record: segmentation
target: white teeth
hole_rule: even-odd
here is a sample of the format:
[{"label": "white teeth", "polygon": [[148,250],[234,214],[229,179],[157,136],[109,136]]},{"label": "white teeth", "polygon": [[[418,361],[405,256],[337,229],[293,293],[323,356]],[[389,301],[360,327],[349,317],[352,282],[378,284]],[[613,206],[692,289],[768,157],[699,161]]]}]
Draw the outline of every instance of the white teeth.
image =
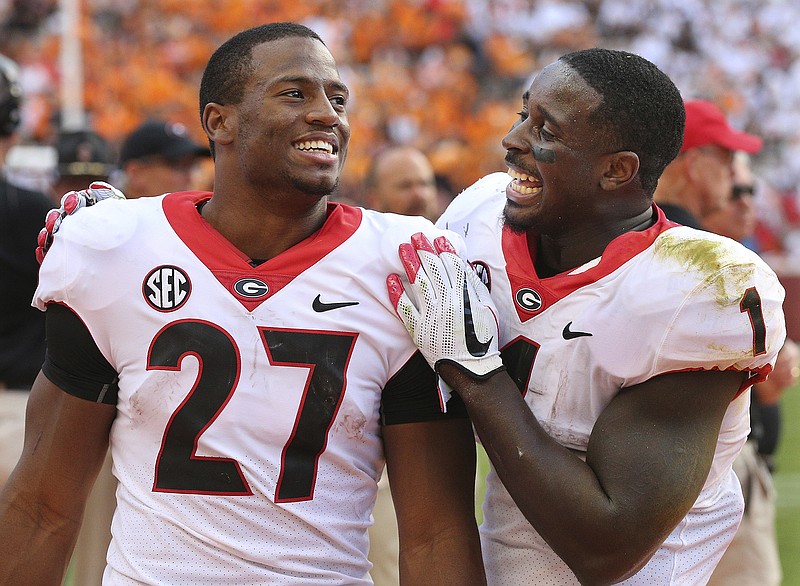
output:
[{"label": "white teeth", "polygon": [[[513,180],[510,185],[511,189],[516,192],[525,195],[538,194],[543,190],[539,180],[534,177],[514,170],[510,168],[508,170],[508,174]],[[523,185],[522,182],[529,182],[537,184],[533,186],[527,185]]]},{"label": "white teeth", "polygon": [[508,168],[508,174],[514,179],[522,181],[536,181],[534,177],[519,172],[513,169]]},{"label": "white teeth", "polygon": [[525,186],[521,185],[515,181],[512,181],[510,185],[511,190],[524,195],[528,195],[540,193],[542,190],[542,186],[533,187]]},{"label": "white teeth", "polygon": [[334,152],[334,148],[332,144],[326,141],[318,140],[314,140],[312,141],[306,141],[296,144],[296,148],[300,150],[309,151],[323,151],[331,154]]}]

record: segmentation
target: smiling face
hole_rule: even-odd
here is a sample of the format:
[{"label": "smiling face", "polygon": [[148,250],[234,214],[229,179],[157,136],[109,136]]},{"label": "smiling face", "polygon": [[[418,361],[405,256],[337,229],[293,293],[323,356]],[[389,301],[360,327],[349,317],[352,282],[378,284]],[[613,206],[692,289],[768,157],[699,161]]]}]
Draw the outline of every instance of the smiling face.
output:
[{"label": "smiling face", "polygon": [[608,153],[607,140],[591,122],[590,116],[602,99],[579,75],[562,62],[556,62],[543,70],[534,80],[524,96],[519,119],[503,140],[503,145],[507,150],[506,160],[512,180],[506,190],[507,201],[504,213],[506,225],[517,231],[532,229],[543,234],[558,235],[567,227],[571,228],[591,218],[593,202],[600,190],[600,178],[603,172],[604,154]]},{"label": "smiling face", "polygon": [[288,37],[255,46],[252,51],[253,70],[246,85],[242,102],[237,105],[237,151],[240,167],[248,183],[273,191],[299,192],[316,197],[327,195],[336,188],[346,156],[350,133],[346,110],[349,93],[339,76],[334,59],[326,47],[314,38]]}]

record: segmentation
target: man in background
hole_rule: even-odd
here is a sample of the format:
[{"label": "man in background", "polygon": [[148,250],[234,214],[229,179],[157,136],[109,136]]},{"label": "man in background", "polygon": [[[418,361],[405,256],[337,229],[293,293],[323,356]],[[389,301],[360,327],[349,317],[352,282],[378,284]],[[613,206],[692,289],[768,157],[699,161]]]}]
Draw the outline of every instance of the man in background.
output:
[{"label": "man in background", "polygon": [[[151,118],[132,131],[124,140],[120,150],[120,168],[123,174],[119,184],[128,199],[151,196],[188,189],[193,184],[194,174],[197,170],[199,161],[211,155],[209,149],[193,141],[184,125]],[[84,183],[79,189],[83,188],[88,184]]]},{"label": "man in background", "polygon": [[669,220],[694,228],[704,228],[705,218],[726,206],[733,187],[732,168],[734,151],[743,151],[751,154],[758,152],[762,146],[762,141],[759,137],[738,131],[731,127],[724,114],[714,103],[703,100],[685,101],[686,123],[683,143],[679,155],[664,169],[653,198]]},{"label": "man in background", "polygon": [[[778,355],[775,367],[766,381],[753,386],[750,408],[751,430],[746,443],[734,464],[734,469],[741,484],[745,502],[745,509],[742,521],[733,540],[717,566],[709,582],[710,586],[778,586],[783,580],[775,525],[776,509],[776,493],[772,475],[772,461],[780,431],[780,396],[796,383],[800,374],[800,350],[796,342],[787,338]],[[734,154],[733,175],[733,189],[726,205],[705,219],[706,229],[744,243],[753,236],[757,222],[755,203],[755,180],[749,156],[741,151]]]},{"label": "man in background", "polygon": [[97,181],[108,181],[115,166],[116,156],[110,143],[99,134],[89,129],[83,130],[63,131],[59,133],[55,144],[58,155],[57,175],[52,188],[53,197],[56,204],[60,203],[61,196],[67,192],[84,189],[91,183]]},{"label": "man in background", "polygon": [[3,165],[7,152],[18,140],[22,91],[18,79],[19,74],[17,64],[0,54],[0,483],[1,488],[22,450],[24,415],[28,392],[43,362],[45,351],[45,316],[30,305],[37,284],[38,266],[34,252],[37,236],[45,214],[53,205],[45,194],[21,188],[9,182],[4,176]]},{"label": "man in background", "polygon": [[[30,306],[37,281],[38,265],[30,245],[35,242],[45,214],[53,205],[45,194],[20,188],[0,175],[0,308],[0,388],[29,389],[43,362],[45,346],[44,337],[44,319],[40,312]],[[0,55],[0,173],[8,150],[17,142],[22,95],[17,66],[12,60]]]},{"label": "man in background", "polygon": [[755,202],[755,179],[751,165],[750,155],[742,151],[738,151],[734,154],[732,166],[733,186],[729,197],[725,205],[721,208],[704,218],[704,225],[707,230],[733,239],[746,244],[753,236],[757,227],[758,220]]},{"label": "man in background", "polygon": [[388,147],[376,154],[372,161],[365,178],[364,189],[365,206],[376,210],[407,215],[420,215],[433,221],[437,219],[442,210],[438,201],[436,179],[434,171],[426,155],[414,147],[398,145]]}]

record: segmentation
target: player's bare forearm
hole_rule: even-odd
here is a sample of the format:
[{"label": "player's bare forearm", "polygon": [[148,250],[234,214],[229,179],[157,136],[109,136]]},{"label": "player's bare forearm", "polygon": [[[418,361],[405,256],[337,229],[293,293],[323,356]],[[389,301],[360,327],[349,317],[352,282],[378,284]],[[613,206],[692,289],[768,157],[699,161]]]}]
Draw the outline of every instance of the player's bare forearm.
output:
[{"label": "player's bare forearm", "polygon": [[463,398],[477,432],[499,476],[525,517],[585,584],[612,584],[634,573],[644,565],[696,500],[710,469],[721,420],[744,375],[732,372],[701,372],[664,375],[620,393],[602,413],[594,428],[585,461],[550,437],[539,424],[509,376],[502,372],[480,382],[445,364],[439,372]]},{"label": "player's bare forearm", "polygon": [[77,535],[80,522],[62,517],[33,500],[31,495],[17,491],[13,474],[0,497],[0,526],[3,530],[0,534],[0,585],[58,586],[62,582]]},{"label": "player's bare forearm", "polygon": [[475,444],[471,425],[468,419],[395,425],[384,427],[384,439],[389,479],[397,517],[400,543],[400,569],[401,583],[405,585],[428,584],[441,586],[458,585],[484,585],[485,580],[474,508]]},{"label": "player's bare forearm", "polygon": [[68,395],[40,374],[35,382],[28,399],[23,453],[0,496],[0,585],[60,585],[78,533],[86,499],[107,451],[109,430],[115,414],[115,406],[92,403]]},{"label": "player's bare forearm", "polygon": [[400,550],[400,583],[404,586],[413,586],[423,584],[433,586],[482,586],[486,584],[479,541],[468,534],[464,535],[459,528],[453,528],[443,532],[433,540],[420,544],[413,548],[405,547],[401,539]]}]

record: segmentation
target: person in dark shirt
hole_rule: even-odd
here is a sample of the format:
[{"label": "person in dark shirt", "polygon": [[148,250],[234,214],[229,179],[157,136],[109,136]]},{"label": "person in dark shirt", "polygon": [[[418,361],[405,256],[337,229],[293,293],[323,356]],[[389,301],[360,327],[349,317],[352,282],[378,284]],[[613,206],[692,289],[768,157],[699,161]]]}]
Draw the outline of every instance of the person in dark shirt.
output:
[{"label": "person in dark shirt", "polygon": [[[11,183],[0,172],[0,308],[0,388],[13,389],[29,389],[42,365],[45,351],[45,322],[42,313],[30,305],[37,284],[38,266],[34,251],[45,214],[54,206],[45,194],[21,188]],[[0,163],[17,138],[21,94],[16,63],[0,54]]]},{"label": "person in dark shirt", "polygon": [[22,97],[17,65],[5,56],[0,55],[0,309],[0,415],[0,487],[2,487],[22,451],[24,419],[28,393],[24,392],[30,388],[43,362],[45,353],[45,320],[43,314],[30,305],[37,284],[38,266],[34,252],[39,231],[46,213],[53,205],[46,195],[20,188],[5,179],[2,166],[6,153],[18,139],[19,111]]}]

